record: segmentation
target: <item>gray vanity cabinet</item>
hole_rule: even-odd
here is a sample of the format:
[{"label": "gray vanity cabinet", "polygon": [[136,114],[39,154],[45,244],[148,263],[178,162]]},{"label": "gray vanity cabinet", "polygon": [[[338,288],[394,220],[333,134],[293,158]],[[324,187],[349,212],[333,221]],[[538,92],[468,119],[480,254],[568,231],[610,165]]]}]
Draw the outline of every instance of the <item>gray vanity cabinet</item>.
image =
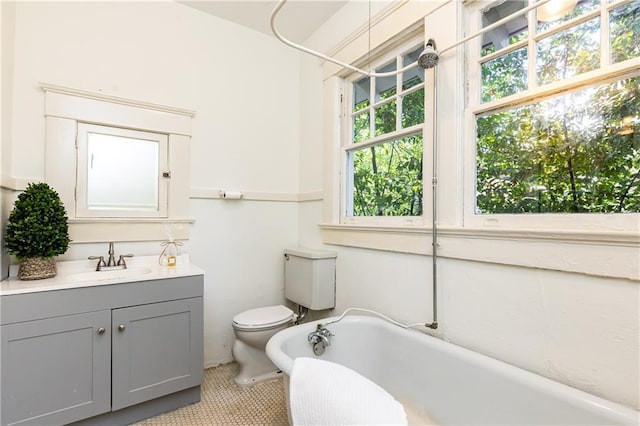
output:
[{"label": "gray vanity cabinet", "polygon": [[62,424],[110,411],[111,336],[109,331],[111,320],[110,310],[3,325],[0,329],[1,339],[2,385],[2,425],[22,423]]},{"label": "gray vanity cabinet", "polygon": [[0,422],[2,426],[16,424],[60,425],[79,421],[88,424],[124,425],[199,400],[203,373],[203,275],[127,283],[0,296],[0,377],[1,395]]},{"label": "gray vanity cabinet", "polygon": [[198,298],[158,303],[114,310],[112,319],[113,339],[113,369],[112,384],[113,390],[112,409],[116,410],[180,390],[198,385],[202,382],[203,369],[202,364],[202,345],[198,343],[202,338],[202,299]]}]

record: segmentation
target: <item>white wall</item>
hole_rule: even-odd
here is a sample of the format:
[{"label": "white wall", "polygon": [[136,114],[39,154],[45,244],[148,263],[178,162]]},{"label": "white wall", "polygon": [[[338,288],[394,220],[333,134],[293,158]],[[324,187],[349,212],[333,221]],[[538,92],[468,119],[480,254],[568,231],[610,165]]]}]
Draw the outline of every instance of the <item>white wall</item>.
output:
[{"label": "white wall", "polygon": [[[438,263],[438,296],[439,330],[433,333],[441,338],[588,392],[637,408],[638,399],[638,303],[640,296],[638,283],[623,280],[591,277],[568,273],[447,259],[440,259]],[[336,313],[353,306],[373,309],[407,323],[431,322],[432,313],[431,257],[338,247]]]},{"label": "white wall", "polygon": [[301,193],[313,192],[322,190],[323,152],[322,144],[323,136],[323,122],[322,117],[317,115],[317,109],[323,97],[322,86],[317,83],[322,80],[322,71],[321,62],[315,57],[308,55],[300,55],[300,86],[304,89],[300,91],[298,120],[300,128],[299,141],[299,164],[304,165],[299,167],[299,189]]},{"label": "white wall", "polygon": [[191,202],[192,215],[199,219],[194,226],[189,248],[193,262],[198,265],[205,265],[205,330],[206,364],[211,365],[231,361],[230,353],[233,336],[231,321],[234,315],[246,309],[284,303],[284,275],[283,248],[297,246],[297,210],[295,204],[257,201],[233,202],[216,202],[196,199]]},{"label": "white wall", "polygon": [[12,83],[14,62],[15,4],[12,2],[2,2],[0,5],[0,37],[2,57],[0,72],[0,93],[1,95],[0,108],[1,117],[0,126],[1,147],[0,152],[0,171],[2,175],[10,174],[11,145],[10,141],[12,125],[12,113],[13,91]]},{"label": "white wall", "polygon": [[[640,282],[621,279],[597,277],[581,274],[477,262],[469,260],[439,258],[438,263],[438,297],[439,329],[431,334],[580,389],[635,408],[640,408]],[[337,252],[337,314],[349,307],[360,307],[373,309],[409,323],[432,321],[432,257],[347,247],[334,245],[329,247]],[[464,84],[456,80],[458,65],[453,51],[441,58],[440,70],[438,118],[440,151],[439,196],[439,223],[452,227],[462,225],[462,135],[456,117],[460,116]],[[457,2],[453,2],[427,19],[425,33],[435,38],[441,49],[456,41],[461,29],[456,27]],[[300,241],[302,245],[316,245],[323,239],[317,226],[322,220],[322,203],[306,203],[300,207]],[[354,22],[351,26],[333,26],[331,36],[335,39],[341,28],[343,37],[349,36],[361,21],[362,15],[345,7],[333,18],[335,22]],[[334,46],[322,43],[328,28],[322,28],[306,43],[325,52]],[[373,29],[373,36],[381,32],[392,35],[402,31],[403,27],[390,25]],[[301,170],[313,169],[316,159],[311,156],[301,156]],[[532,244],[529,249],[531,258],[536,259],[545,249],[545,244]],[[322,82],[317,79],[309,90],[315,94]],[[441,252],[447,252],[447,240],[441,240]],[[315,114],[322,115],[323,105],[316,105]],[[639,262],[630,255],[628,262]],[[431,7],[424,1],[424,8]]]},{"label": "white wall", "polygon": [[[14,59],[15,6],[13,2],[0,2],[0,50],[2,54],[0,73],[0,178],[0,247],[4,247],[4,232],[11,205],[14,200],[12,192],[4,187],[7,179],[11,172],[11,151],[12,147],[11,140],[12,118],[13,86],[12,88]],[[5,276],[10,260],[6,252],[0,251],[0,279]]]},{"label": "white wall", "polygon": [[[15,6],[15,70],[12,81],[13,96],[12,144],[5,150],[3,133],[3,154],[9,153],[13,179],[38,180],[44,177],[44,139],[43,94],[38,83],[46,83],[194,110],[191,156],[191,186],[203,189],[222,189],[297,195],[299,183],[299,55],[270,37],[211,16],[174,2],[17,2]],[[297,244],[298,210],[296,202],[236,201],[206,198],[191,200],[190,211],[195,221],[191,231],[192,238],[183,248],[205,272],[205,361],[208,366],[231,361],[232,316],[247,308],[283,302],[282,249]],[[116,243],[116,253],[132,252],[137,255],[159,254],[160,242]],[[80,259],[107,251],[104,244],[73,244],[62,259]]]}]

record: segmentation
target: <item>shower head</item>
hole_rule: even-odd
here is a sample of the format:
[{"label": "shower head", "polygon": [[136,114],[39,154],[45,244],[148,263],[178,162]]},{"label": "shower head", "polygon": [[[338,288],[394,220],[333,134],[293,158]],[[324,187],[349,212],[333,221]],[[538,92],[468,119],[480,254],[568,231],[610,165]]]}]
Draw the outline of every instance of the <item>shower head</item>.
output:
[{"label": "shower head", "polygon": [[425,46],[425,48],[418,58],[418,65],[425,69],[429,69],[434,67],[438,64],[439,60],[439,54],[436,49],[436,45],[434,39],[429,39]]}]

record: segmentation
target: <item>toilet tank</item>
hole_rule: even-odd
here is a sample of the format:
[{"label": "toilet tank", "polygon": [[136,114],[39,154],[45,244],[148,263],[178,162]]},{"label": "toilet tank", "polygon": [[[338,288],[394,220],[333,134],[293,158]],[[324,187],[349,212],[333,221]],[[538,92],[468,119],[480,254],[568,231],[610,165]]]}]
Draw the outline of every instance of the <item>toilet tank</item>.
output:
[{"label": "toilet tank", "polygon": [[284,251],[285,261],[285,297],[289,300],[312,310],[329,309],[335,307],[335,271],[336,253],[330,251],[301,248],[297,249],[288,249]]}]

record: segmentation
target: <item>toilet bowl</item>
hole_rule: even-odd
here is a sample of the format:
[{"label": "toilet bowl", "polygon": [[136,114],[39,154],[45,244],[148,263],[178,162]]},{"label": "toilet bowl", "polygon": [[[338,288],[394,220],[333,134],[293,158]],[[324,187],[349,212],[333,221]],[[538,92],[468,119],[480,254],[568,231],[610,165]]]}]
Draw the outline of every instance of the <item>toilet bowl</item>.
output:
[{"label": "toilet bowl", "polygon": [[266,343],[273,335],[293,324],[297,317],[292,310],[282,305],[257,308],[242,312],[235,316],[232,322],[235,338],[232,348],[233,359],[240,365],[240,371],[235,380],[237,384],[244,386],[250,386],[257,383],[279,377],[282,372],[270,361],[265,352]]},{"label": "toilet bowl", "polygon": [[252,309],[238,314],[233,318],[232,325],[236,337],[232,347],[232,356],[240,367],[240,372],[235,380],[239,385],[250,386],[259,382],[279,377],[281,373],[265,354],[266,343],[272,336],[303,318],[306,311],[330,309],[335,306],[335,252],[297,248],[284,250],[284,295],[286,300],[296,304],[303,314],[299,317],[290,309],[282,305],[278,305]]}]

